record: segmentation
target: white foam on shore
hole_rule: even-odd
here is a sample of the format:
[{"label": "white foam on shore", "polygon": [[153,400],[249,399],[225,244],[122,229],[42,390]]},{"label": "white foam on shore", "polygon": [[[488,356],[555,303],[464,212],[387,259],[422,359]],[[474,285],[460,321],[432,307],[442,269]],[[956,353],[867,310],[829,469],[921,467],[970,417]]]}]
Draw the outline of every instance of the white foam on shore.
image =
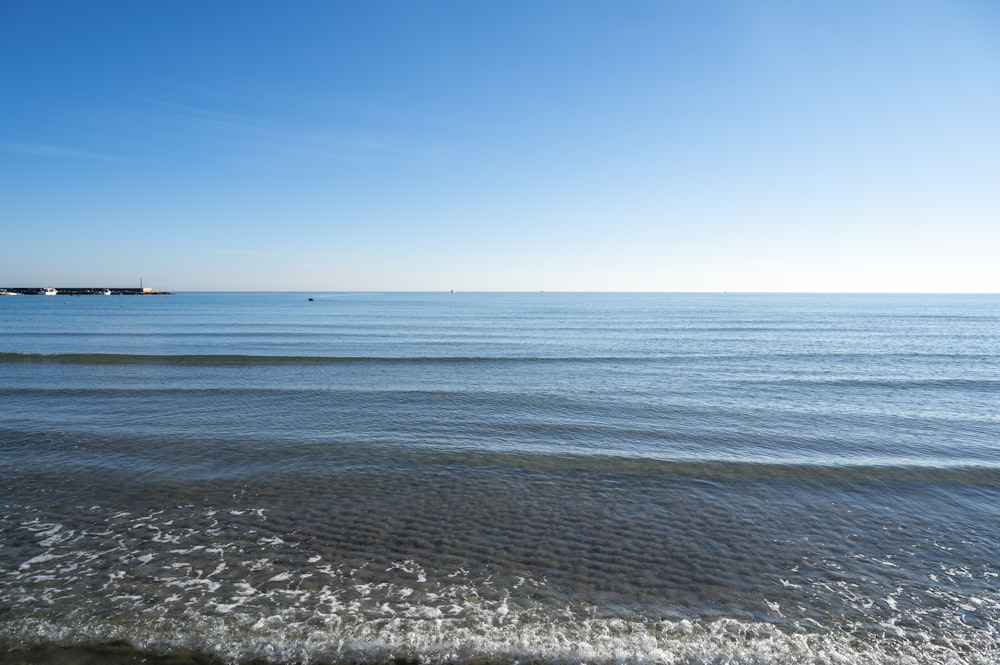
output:
[{"label": "white foam on shore", "polygon": [[[38,645],[83,645],[124,640],[139,649],[164,654],[183,651],[202,653],[235,663],[258,659],[278,663],[385,663],[405,658],[425,664],[511,665],[525,663],[615,665],[665,664],[815,664],[993,665],[1000,645],[1000,600],[988,592],[962,597],[943,585],[929,589],[936,606],[924,608],[900,588],[880,600],[864,595],[854,583],[775,577],[775,593],[789,589],[830,595],[857,609],[857,618],[824,625],[808,616],[794,621],[779,601],[767,598],[775,623],[741,617],[666,618],[639,613],[610,617],[602,608],[560,597],[544,578],[524,573],[504,578],[457,561],[451,569],[434,569],[414,559],[333,562],[295,541],[293,532],[263,539],[254,533],[264,511],[246,510],[227,514],[251,519],[214,532],[212,514],[133,515],[118,513],[92,529],[67,529],[36,521],[21,524],[40,551],[0,579],[0,603],[13,609],[0,625],[0,642],[16,649]],[[966,579],[979,573],[955,566],[942,568],[938,577]],[[139,527],[163,537],[138,539],[134,531]],[[65,537],[53,546],[42,546],[58,534]]]},{"label": "white foam on shore", "polygon": [[835,631],[787,632],[765,623],[720,619],[712,621],[628,621],[616,619],[554,620],[537,621],[517,616],[502,621],[497,614],[483,611],[474,622],[437,616],[428,618],[388,617],[380,620],[348,621],[341,615],[303,619],[282,614],[252,619],[228,606],[217,606],[214,615],[185,615],[177,619],[161,617],[154,623],[137,621],[128,625],[112,625],[95,618],[71,625],[43,620],[4,626],[2,633],[6,641],[21,644],[89,644],[128,640],[136,649],[162,654],[177,652],[203,653],[233,663],[261,660],[274,663],[338,663],[379,664],[408,659],[431,665],[492,663],[496,665],[541,664],[644,665],[651,662],[666,665],[750,664],[797,665],[802,663],[872,665],[985,665],[995,663],[995,638],[978,644],[939,637],[922,643],[883,635],[878,640],[860,641],[857,636]]}]

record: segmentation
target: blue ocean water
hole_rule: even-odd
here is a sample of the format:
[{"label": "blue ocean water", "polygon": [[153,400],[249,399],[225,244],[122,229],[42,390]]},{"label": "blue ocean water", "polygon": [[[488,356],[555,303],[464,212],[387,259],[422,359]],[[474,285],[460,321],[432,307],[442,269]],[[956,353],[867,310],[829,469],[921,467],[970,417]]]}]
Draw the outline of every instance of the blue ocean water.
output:
[{"label": "blue ocean water", "polygon": [[0,297],[0,653],[21,662],[56,662],[68,653],[95,658],[347,663],[996,663],[1000,635],[1000,297],[948,295],[196,293],[166,296]]}]

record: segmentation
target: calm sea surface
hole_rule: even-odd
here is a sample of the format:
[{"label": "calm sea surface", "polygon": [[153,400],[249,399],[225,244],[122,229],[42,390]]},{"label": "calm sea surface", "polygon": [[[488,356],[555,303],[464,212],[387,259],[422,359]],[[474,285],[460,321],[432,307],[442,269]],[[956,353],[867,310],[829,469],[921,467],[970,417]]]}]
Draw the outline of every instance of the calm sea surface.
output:
[{"label": "calm sea surface", "polygon": [[170,662],[545,664],[856,663],[1000,663],[1000,296],[593,294],[201,294],[164,296],[0,297],[0,661],[41,663]]}]

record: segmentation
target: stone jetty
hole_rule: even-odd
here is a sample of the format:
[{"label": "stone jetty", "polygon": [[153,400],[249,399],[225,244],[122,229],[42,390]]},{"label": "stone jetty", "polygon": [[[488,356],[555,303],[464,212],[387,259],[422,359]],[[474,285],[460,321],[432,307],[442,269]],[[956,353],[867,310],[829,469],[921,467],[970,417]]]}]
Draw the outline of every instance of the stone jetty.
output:
[{"label": "stone jetty", "polygon": [[[110,291],[110,295],[171,295],[170,292],[157,290],[147,287],[141,288],[131,287],[125,288],[103,287],[82,288],[78,287],[54,287],[58,296],[105,295],[105,291]],[[43,295],[48,287],[8,287],[0,288],[0,292],[8,294],[31,295]]]}]

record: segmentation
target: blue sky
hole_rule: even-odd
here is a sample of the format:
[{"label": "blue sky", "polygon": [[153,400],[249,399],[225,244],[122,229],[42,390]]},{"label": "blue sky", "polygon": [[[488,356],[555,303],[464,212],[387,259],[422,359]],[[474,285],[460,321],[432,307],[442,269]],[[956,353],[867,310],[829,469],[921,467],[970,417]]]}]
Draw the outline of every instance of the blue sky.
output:
[{"label": "blue sky", "polygon": [[108,2],[9,0],[0,5],[0,285],[115,286],[139,283],[169,290],[426,290],[999,292],[1000,273],[1000,2],[967,0],[858,2],[566,1],[234,2]]}]

